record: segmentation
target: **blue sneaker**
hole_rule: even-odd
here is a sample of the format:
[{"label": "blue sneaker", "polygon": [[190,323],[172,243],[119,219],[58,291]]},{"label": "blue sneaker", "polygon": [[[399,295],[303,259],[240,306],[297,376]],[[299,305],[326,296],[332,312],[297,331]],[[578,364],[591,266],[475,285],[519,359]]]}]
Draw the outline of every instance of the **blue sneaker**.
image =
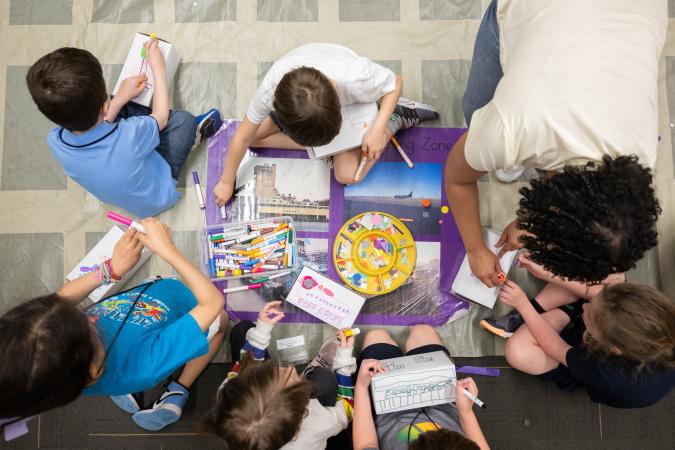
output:
[{"label": "blue sneaker", "polygon": [[201,143],[201,142],[215,134],[221,126],[222,122],[220,114],[217,109],[211,109],[205,113],[196,117],[195,120],[197,124],[197,134],[196,139],[197,143]]},{"label": "blue sneaker", "polygon": [[168,384],[167,388],[158,401],[154,403],[153,407],[149,409],[137,412],[131,416],[133,421],[142,428],[147,430],[154,431],[160,430],[169,425],[179,420],[181,416],[183,408],[188,398],[189,394],[188,389],[173,380]]},{"label": "blue sneaker", "polygon": [[138,399],[132,394],[125,394],[127,395],[110,396],[111,400],[119,407],[126,412],[133,414],[141,410],[140,405],[143,401]]}]

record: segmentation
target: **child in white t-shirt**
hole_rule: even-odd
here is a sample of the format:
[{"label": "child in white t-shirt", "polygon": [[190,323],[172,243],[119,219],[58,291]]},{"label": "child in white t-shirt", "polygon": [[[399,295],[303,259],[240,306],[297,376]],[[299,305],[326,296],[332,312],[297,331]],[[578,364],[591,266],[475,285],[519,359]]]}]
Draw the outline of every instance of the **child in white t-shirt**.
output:
[{"label": "child in white t-shirt", "polygon": [[313,43],[301,46],[287,53],[274,63],[261,83],[238,130],[233,138],[227,153],[224,170],[220,180],[214,189],[217,205],[222,205],[228,201],[233,193],[237,169],[249,146],[300,149],[328,144],[338,134],[341,124],[341,106],[356,103],[379,102],[379,113],[373,125],[364,137],[361,147],[334,156],[334,168],[336,179],[343,184],[351,184],[364,152],[369,160],[363,172],[362,179],[382,153],[391,138],[397,131],[417,125],[421,121],[435,119],[439,115],[431,106],[400,98],[403,79],[389,69],[358,55],[348,48],[336,44]]}]

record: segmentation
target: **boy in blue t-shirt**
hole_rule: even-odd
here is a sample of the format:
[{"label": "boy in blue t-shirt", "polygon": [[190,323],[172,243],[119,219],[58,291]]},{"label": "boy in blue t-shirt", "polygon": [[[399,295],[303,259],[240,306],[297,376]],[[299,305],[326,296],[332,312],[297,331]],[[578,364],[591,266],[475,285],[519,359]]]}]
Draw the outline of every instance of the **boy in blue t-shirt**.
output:
[{"label": "boy in blue t-shirt", "polygon": [[[173,244],[169,228],[154,218],[141,221],[146,230],[145,235],[129,229],[116,245],[111,259],[101,263],[98,269],[67,283],[56,292],[24,302],[0,317],[0,418],[27,418],[69,403],[81,395],[110,395],[115,403],[130,414],[137,425],[149,430],[158,430],[180,419],[191,386],[218,350],[223,340],[228,321],[222,294]],[[159,279],[145,283],[105,299],[83,311],[77,305],[100,285],[117,280],[137,264],[144,245],[172,266],[183,280]],[[177,379],[168,383],[166,391],[149,409],[141,410],[144,405],[133,394],[152,389],[184,365]]]},{"label": "boy in blue t-shirt", "polygon": [[110,99],[107,93],[100,63],[92,54],[85,50],[74,48],[61,48],[42,57],[30,68],[26,78],[29,90],[39,110],[49,119],[59,125],[49,133],[48,142],[54,157],[62,166],[65,173],[101,201],[123,208],[139,217],[154,216],[173,206],[181,196],[176,189],[176,183],[188,154],[195,143],[197,131],[200,141],[215,133],[222,124],[218,110],[212,109],[196,118],[186,111],[170,111],[164,61],[155,38],[143,44],[147,51],[147,61],[154,76],[154,92],[151,109],[129,102],[146,89],[147,77],[143,74],[124,79],[116,96]]}]

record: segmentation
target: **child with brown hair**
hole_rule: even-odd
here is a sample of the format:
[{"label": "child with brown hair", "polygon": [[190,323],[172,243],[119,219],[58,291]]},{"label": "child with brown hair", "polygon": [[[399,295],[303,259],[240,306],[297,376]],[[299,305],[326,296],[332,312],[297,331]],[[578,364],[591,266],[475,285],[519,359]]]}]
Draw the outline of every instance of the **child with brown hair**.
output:
[{"label": "child with brown hair", "polygon": [[365,151],[369,160],[362,173],[362,179],[382,153],[393,135],[399,130],[409,128],[422,121],[436,119],[439,115],[431,106],[401,98],[402,78],[389,69],[358,55],[350,49],[340,45],[324,43],[310,43],[291,50],[273,64],[262,81],[229,147],[222,176],[214,190],[216,201],[220,207],[232,197],[237,170],[249,146],[297,149],[328,144],[339,132],[342,120],[341,106],[357,103],[379,102],[379,113],[373,125],[364,137],[361,147],[335,155],[333,159],[335,177],[340,183],[350,184]]},{"label": "child with brown hair", "polygon": [[652,405],[667,395],[675,384],[675,304],[660,292],[648,286],[631,283],[614,283],[600,288],[599,294],[588,301],[580,300],[578,295],[558,285],[549,282],[534,300],[545,312],[540,314],[521,288],[514,282],[508,281],[501,287],[500,300],[514,307],[524,322],[506,342],[505,356],[511,366],[524,372],[554,381],[561,389],[571,391],[578,387],[584,387],[592,401],[619,408],[637,408]]},{"label": "child with brown hair", "polygon": [[232,356],[239,355],[239,359],[218,390],[215,407],[202,419],[202,430],[222,438],[230,448],[244,450],[304,450],[325,448],[328,438],[346,429],[351,419],[353,399],[353,384],[351,376],[356,371],[356,361],[352,355],[354,336],[347,337],[340,331],[339,340],[334,338],[324,343],[317,357],[310,362],[303,373],[299,374],[293,366],[284,366],[270,360],[267,351],[273,326],[285,316],[279,309],[280,300],[266,304],[260,312],[255,326],[251,321],[243,321],[234,326],[230,335]]}]

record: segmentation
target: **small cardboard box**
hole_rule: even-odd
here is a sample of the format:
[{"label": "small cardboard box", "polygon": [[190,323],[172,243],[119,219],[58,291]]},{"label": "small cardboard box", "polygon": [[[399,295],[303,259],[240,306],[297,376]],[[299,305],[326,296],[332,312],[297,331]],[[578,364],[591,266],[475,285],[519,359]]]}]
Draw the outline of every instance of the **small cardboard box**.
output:
[{"label": "small cardboard box", "polygon": [[377,414],[382,414],[454,402],[455,398],[455,384],[457,380],[455,366],[444,351],[440,351],[383,360],[379,361],[388,371],[374,376],[371,383],[371,390],[373,402]]},{"label": "small cardboard box", "polygon": [[[123,80],[129,77],[142,74],[147,74],[147,81],[145,90],[138,96],[132,99],[132,102],[148,107],[150,107],[154,90],[154,79],[152,71],[149,66],[146,59],[142,58],[143,44],[150,39],[149,35],[142,33],[136,33],[130,49],[119,77],[112,94],[116,96]],[[158,38],[159,48],[164,58],[167,87],[171,86],[174,77],[181,59],[182,58],[173,44]]]},{"label": "small cardboard box", "polygon": [[[113,226],[103,237],[66,277],[67,281],[71,281],[98,269],[99,264],[112,257],[113,251],[116,244],[125,232],[117,226]],[[107,285],[102,285],[90,294],[89,298],[95,303],[108,296],[120,291],[127,280],[142,266],[152,253],[150,250],[144,248],[139,261],[119,282]]]}]

